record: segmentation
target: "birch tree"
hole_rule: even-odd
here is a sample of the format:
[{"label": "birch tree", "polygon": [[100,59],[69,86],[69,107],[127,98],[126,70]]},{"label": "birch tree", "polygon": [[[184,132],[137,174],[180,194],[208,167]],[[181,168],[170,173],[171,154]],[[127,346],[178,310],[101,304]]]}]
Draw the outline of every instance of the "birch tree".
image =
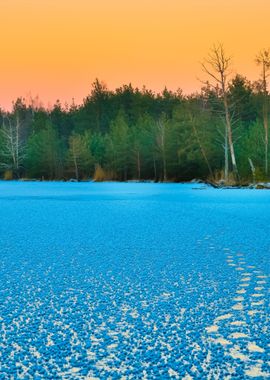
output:
[{"label": "birch tree", "polygon": [[[234,146],[233,140],[232,125],[230,111],[228,101],[228,78],[231,72],[231,57],[227,56],[225,52],[224,48],[222,44],[217,44],[219,45],[214,45],[207,57],[202,64],[202,69],[215,83],[211,85],[214,87],[219,86],[222,99],[225,117],[225,130],[226,142],[228,141],[229,148],[232,167],[234,173],[237,180],[239,178]],[[228,182],[228,173],[225,173],[225,181]]]},{"label": "birch tree", "polygon": [[90,147],[90,137],[88,134],[82,135],[74,134],[69,137],[69,148],[67,157],[69,166],[71,163],[76,180],[78,181],[82,175],[88,177],[93,170],[93,158],[91,154]]},{"label": "birch tree", "polygon": [[2,139],[1,166],[4,170],[8,170],[11,171],[13,176],[19,178],[22,165],[24,157],[25,149],[25,145],[21,135],[21,123],[18,114],[13,119],[8,115],[3,115],[3,118],[1,134]]},{"label": "birch tree", "polygon": [[265,162],[265,175],[268,176],[268,162],[269,140],[269,136],[268,113],[269,113],[268,106],[268,97],[267,82],[267,78],[269,75],[268,73],[270,69],[270,51],[269,49],[265,49],[260,51],[255,60],[258,65],[260,65],[262,70],[261,75],[261,80],[263,100],[262,113],[263,117],[264,135],[264,140]]}]

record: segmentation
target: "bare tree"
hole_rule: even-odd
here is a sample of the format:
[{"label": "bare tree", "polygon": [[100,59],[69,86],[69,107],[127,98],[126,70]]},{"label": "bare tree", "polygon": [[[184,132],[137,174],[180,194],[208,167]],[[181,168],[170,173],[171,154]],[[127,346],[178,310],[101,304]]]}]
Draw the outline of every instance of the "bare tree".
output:
[{"label": "bare tree", "polygon": [[14,175],[19,178],[23,160],[24,156],[25,146],[24,142],[21,136],[21,124],[18,113],[15,117],[15,121],[10,119],[9,115],[3,115],[2,135],[3,141],[3,149],[1,153],[2,159],[1,166],[6,170],[11,170]]},{"label": "bare tree", "polygon": [[261,75],[261,80],[263,99],[263,107],[262,111],[263,115],[264,136],[265,154],[265,171],[266,177],[268,174],[268,163],[269,137],[268,114],[269,113],[268,108],[268,100],[267,81],[267,77],[270,75],[266,73],[268,72],[270,68],[270,50],[268,49],[262,49],[256,57],[256,63],[261,66],[262,70]]},{"label": "bare tree", "polygon": [[[230,111],[228,101],[227,90],[228,92],[228,78],[231,73],[230,69],[231,67],[231,57],[227,56],[225,52],[224,48],[222,44],[218,44],[213,46],[210,52],[207,57],[202,64],[202,69],[210,78],[216,82],[212,85],[215,89],[217,84],[220,88],[220,91],[223,103],[225,116],[225,146],[228,142],[230,152],[230,156],[232,165],[232,168],[237,180],[239,178],[234,147],[233,140],[232,127]],[[225,172],[225,181],[228,181],[228,174],[226,169]]]}]

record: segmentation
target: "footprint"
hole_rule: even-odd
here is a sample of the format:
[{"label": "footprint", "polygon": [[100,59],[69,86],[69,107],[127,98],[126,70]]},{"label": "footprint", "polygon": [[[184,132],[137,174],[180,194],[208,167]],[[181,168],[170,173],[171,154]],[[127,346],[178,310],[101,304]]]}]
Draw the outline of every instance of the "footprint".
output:
[{"label": "footprint", "polygon": [[246,292],[246,290],[244,289],[240,289],[242,290],[237,290],[236,293],[239,294],[245,294]]},{"label": "footprint", "polygon": [[234,301],[239,302],[244,301],[244,297],[241,296],[233,298]]},{"label": "footprint", "polygon": [[255,302],[251,302],[251,306],[260,306],[264,304],[264,300],[260,300],[262,301]]},{"label": "footprint", "polygon": [[256,352],[263,353],[265,350],[257,345],[257,344],[253,342],[249,342],[247,348],[248,350],[252,352]]},{"label": "footprint", "polygon": [[246,362],[247,361],[249,360],[249,357],[240,352],[240,348],[239,346],[235,346],[231,348],[230,347],[229,354],[233,359],[239,359]]},{"label": "footprint", "polygon": [[234,339],[243,338],[248,338],[250,337],[246,334],[241,332],[235,332],[231,334],[230,335],[229,337]]},{"label": "footprint", "polygon": [[224,337],[219,337],[221,338],[216,338],[218,339],[214,340],[214,343],[221,344],[222,346],[226,346],[232,344],[232,342],[228,340],[223,338]]},{"label": "footprint", "polygon": [[215,317],[215,322],[219,322],[218,321],[230,319],[233,315],[234,314],[229,313],[227,314],[225,314],[220,316],[216,318]]},{"label": "footprint", "polygon": [[239,321],[232,321],[230,324],[234,326],[239,326],[246,325],[246,322],[244,321],[237,320]]},{"label": "footprint", "polygon": [[216,333],[218,331],[219,327],[220,326],[214,325],[210,326],[205,328],[208,333]]},{"label": "footprint", "polygon": [[244,308],[243,304],[242,303],[238,303],[232,306],[233,311],[234,310],[243,310]]}]

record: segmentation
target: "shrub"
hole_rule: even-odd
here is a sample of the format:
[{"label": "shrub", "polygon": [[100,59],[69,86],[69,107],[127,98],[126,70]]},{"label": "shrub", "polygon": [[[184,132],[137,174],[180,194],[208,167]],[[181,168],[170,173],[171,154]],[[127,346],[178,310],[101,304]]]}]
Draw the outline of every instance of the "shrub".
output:
[{"label": "shrub", "polygon": [[12,180],[13,178],[13,171],[11,170],[6,170],[4,173],[4,180]]},{"label": "shrub", "polygon": [[100,182],[108,180],[113,180],[114,178],[115,177],[113,172],[109,171],[107,171],[100,166],[101,165],[96,165],[94,174],[93,179],[96,182]]}]

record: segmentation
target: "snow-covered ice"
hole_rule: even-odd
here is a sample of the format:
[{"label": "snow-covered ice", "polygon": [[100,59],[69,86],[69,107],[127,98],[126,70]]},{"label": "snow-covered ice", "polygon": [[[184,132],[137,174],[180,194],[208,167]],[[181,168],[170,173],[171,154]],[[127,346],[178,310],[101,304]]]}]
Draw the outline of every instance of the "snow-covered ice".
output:
[{"label": "snow-covered ice", "polygon": [[0,379],[122,379],[227,379],[266,378],[270,376],[269,304],[270,248],[270,192],[262,190],[215,190],[204,185],[188,184],[114,183],[70,183],[0,182]]}]

